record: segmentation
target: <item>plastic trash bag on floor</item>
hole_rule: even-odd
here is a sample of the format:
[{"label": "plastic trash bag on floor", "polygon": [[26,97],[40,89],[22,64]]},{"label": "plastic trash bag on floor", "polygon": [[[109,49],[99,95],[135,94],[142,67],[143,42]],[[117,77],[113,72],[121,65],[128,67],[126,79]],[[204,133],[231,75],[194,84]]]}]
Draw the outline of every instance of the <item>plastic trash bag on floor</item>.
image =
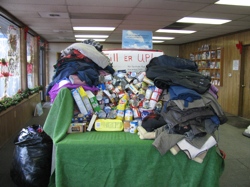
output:
[{"label": "plastic trash bag on floor", "polygon": [[51,172],[52,145],[53,145],[51,138],[45,133],[40,125],[32,125],[22,129],[14,141],[15,145],[13,156],[12,165],[10,171],[10,175],[13,181],[17,186],[24,187],[44,187],[48,186]]}]

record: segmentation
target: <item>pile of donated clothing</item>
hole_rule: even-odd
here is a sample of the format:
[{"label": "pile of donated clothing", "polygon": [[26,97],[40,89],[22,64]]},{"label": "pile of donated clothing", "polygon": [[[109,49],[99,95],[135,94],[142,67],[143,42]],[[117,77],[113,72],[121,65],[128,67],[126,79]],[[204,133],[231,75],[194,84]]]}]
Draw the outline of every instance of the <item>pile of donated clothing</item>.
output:
[{"label": "pile of donated clothing", "polygon": [[[75,43],[61,51],[61,57],[54,66],[55,73],[52,80],[47,89],[47,95],[49,95],[52,104],[61,88],[75,89],[81,86],[87,91],[91,91],[95,95],[102,93],[102,100],[98,101],[100,105],[100,111],[90,111],[88,119],[90,120],[94,112],[101,114],[97,118],[116,118],[116,115],[109,115],[120,112],[116,107],[125,94],[128,97],[125,109],[129,108],[132,114],[132,118],[127,119],[124,111],[122,120],[136,120],[139,122],[138,133],[140,139],[154,139],[153,145],[163,156],[168,150],[175,154],[182,150],[187,154],[188,158],[201,163],[206,155],[207,151],[218,143],[215,134],[221,124],[225,123],[227,119],[221,107],[217,101],[218,97],[218,88],[211,84],[211,77],[203,75],[199,73],[197,64],[193,61],[177,57],[173,57],[166,55],[152,58],[143,72],[126,72],[126,70],[114,70],[109,60],[102,52],[102,46],[98,42],[91,40],[86,40],[82,43]],[[104,106],[109,106],[110,110],[104,112]],[[150,89],[150,95],[147,94]]]}]

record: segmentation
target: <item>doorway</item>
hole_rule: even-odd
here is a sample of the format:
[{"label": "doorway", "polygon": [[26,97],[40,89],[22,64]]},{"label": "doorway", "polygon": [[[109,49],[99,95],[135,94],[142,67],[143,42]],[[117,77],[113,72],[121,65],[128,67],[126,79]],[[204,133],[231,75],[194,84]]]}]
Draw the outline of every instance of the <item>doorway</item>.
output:
[{"label": "doorway", "polygon": [[244,46],[243,47],[241,60],[240,79],[240,86],[241,84],[240,91],[240,95],[239,112],[239,116],[250,119],[250,72],[249,74],[250,66],[250,45],[246,45]]}]

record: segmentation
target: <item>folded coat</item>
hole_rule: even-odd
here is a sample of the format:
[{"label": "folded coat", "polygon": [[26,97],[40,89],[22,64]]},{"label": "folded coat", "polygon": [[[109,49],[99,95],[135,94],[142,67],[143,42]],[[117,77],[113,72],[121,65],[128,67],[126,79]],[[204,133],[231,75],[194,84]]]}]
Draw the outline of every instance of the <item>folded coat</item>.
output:
[{"label": "folded coat", "polygon": [[198,67],[196,63],[195,62],[188,59],[186,59],[178,57],[174,57],[166,55],[160,55],[162,56],[155,57],[151,59],[149,63],[146,67],[148,68],[152,66],[160,66],[173,67],[183,69],[188,69],[194,71],[198,71]]},{"label": "folded coat", "polygon": [[159,87],[157,88],[166,89],[170,87],[168,86],[174,85],[178,85],[183,86],[196,91],[201,94],[205,93],[210,87],[211,85],[211,78],[203,75],[198,72],[193,71],[186,69],[180,69],[172,67],[158,66],[151,66],[146,69],[146,77],[154,81],[155,86]]}]

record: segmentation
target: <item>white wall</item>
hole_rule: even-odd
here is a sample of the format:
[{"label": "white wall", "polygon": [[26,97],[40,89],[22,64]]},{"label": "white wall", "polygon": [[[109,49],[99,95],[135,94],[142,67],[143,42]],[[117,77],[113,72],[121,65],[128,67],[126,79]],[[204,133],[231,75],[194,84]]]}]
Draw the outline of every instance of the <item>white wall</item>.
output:
[{"label": "white wall", "polygon": [[[50,83],[54,74],[54,70],[53,65],[57,63],[57,53],[59,53],[64,49],[71,45],[73,43],[49,43],[49,79]],[[179,46],[175,45],[154,45],[154,50],[161,50],[165,53],[164,54],[171,56],[178,56],[179,54]],[[103,44],[103,50],[116,49],[121,49],[121,44],[105,44],[107,43]]]}]

